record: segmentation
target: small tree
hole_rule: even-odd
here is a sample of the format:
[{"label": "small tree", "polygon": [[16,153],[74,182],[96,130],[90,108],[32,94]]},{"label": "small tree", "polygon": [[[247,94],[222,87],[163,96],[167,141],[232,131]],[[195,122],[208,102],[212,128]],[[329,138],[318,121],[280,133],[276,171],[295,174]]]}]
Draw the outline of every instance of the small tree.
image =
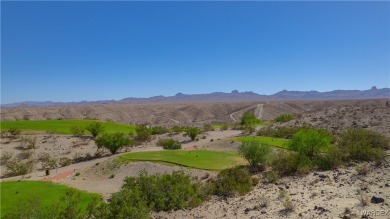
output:
[{"label": "small tree", "polygon": [[119,149],[132,143],[130,139],[126,137],[125,137],[124,133],[118,132],[114,134],[104,134],[95,139],[95,142],[98,148],[102,148],[102,147],[106,148],[113,154],[115,154]]},{"label": "small tree", "polygon": [[244,157],[249,163],[252,168],[254,168],[258,167],[258,164],[262,166],[266,164],[272,151],[271,147],[267,145],[261,143],[257,141],[252,141],[248,142],[245,142],[239,146],[239,153],[243,155]]},{"label": "small tree", "polygon": [[259,124],[260,124],[261,121],[258,119],[256,117],[253,113],[248,113],[250,112],[243,114],[242,118],[241,116],[240,124],[243,128],[246,131],[250,133],[254,132],[255,131],[255,127]]},{"label": "small tree", "polygon": [[100,122],[94,122],[90,124],[86,127],[86,130],[90,132],[94,138],[104,131],[104,128]]},{"label": "small tree", "polygon": [[331,137],[326,131],[322,130],[308,129],[304,129],[294,134],[290,144],[290,149],[294,150],[300,154],[311,158],[317,155],[321,150],[322,149],[330,146],[331,142]]},{"label": "small tree", "polygon": [[195,127],[190,127],[192,128],[188,128],[186,132],[186,133],[191,139],[193,141],[195,140],[197,136],[200,132],[201,130],[199,128]]}]

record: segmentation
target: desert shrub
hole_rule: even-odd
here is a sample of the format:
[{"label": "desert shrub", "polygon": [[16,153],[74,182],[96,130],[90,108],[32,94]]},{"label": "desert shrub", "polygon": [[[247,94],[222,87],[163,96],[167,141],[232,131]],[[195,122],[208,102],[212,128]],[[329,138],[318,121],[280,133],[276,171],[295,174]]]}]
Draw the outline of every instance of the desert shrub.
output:
[{"label": "desert shrub", "polygon": [[257,135],[262,136],[267,136],[271,137],[282,138],[291,139],[294,134],[302,130],[310,129],[311,127],[307,125],[303,125],[304,126],[281,127],[273,128],[267,127],[269,128],[263,128],[259,130],[258,129]]},{"label": "desert shrub", "polygon": [[10,152],[2,152],[2,154],[0,158],[0,164],[3,165],[7,164],[8,162],[9,161],[10,161],[13,156],[14,155]]},{"label": "desert shrub", "polygon": [[23,160],[32,158],[32,157],[34,153],[32,151],[28,150],[29,151],[22,151],[21,153],[17,154],[17,156],[18,158]]},{"label": "desert shrub", "polygon": [[26,149],[35,149],[37,146],[37,137],[35,136],[23,136],[21,139],[22,147]]},{"label": "desert shrub", "polygon": [[256,117],[253,113],[248,113],[250,112],[243,114],[241,118],[240,119],[240,124],[245,131],[249,133],[251,133],[255,131],[255,127],[261,123],[262,122],[258,119]]},{"label": "desert shrub", "polygon": [[136,134],[137,132],[136,140],[140,142],[150,141],[151,139],[152,130],[145,125],[140,125],[136,127]]},{"label": "desert shrub", "polygon": [[202,129],[203,132],[212,131],[214,131],[214,127],[213,129],[212,125],[208,124],[205,124]]},{"label": "desert shrub", "polygon": [[199,128],[195,127],[189,127],[191,128],[187,128],[186,133],[191,139],[193,141],[195,140],[197,136],[200,132],[201,130]]},{"label": "desert shrub", "polygon": [[98,136],[98,135],[104,131],[104,126],[103,128],[102,123],[98,122],[93,122],[89,124],[86,128],[86,130],[90,132],[94,138]]},{"label": "desert shrub", "polygon": [[264,166],[268,160],[272,150],[270,146],[263,144],[257,141],[249,141],[251,142],[246,142],[242,143],[239,147],[239,153],[244,156],[244,157],[249,163],[250,167],[256,169],[259,167],[264,167]]},{"label": "desert shrub", "polygon": [[380,134],[370,130],[350,128],[341,133],[338,143],[343,155],[344,160],[349,161],[349,160],[360,161],[373,161],[380,162],[384,160],[386,156],[384,150],[389,148],[389,140],[384,136]]},{"label": "desert shrub", "polygon": [[16,138],[21,134],[21,130],[16,128],[12,128],[8,129],[8,132],[11,138]]},{"label": "desert shrub", "polygon": [[157,143],[157,145],[169,150],[181,149],[181,143],[178,141],[174,139],[160,139]]},{"label": "desert shrub", "polygon": [[151,207],[147,203],[143,196],[142,192],[138,189],[125,189],[118,193],[114,194],[111,201],[109,205],[110,213],[109,218],[126,218],[143,219],[150,218]]},{"label": "desert shrub", "polygon": [[304,156],[311,157],[311,158],[319,154],[319,152],[323,149],[328,147],[331,143],[331,136],[325,131],[321,130],[309,129],[305,129],[307,130],[302,130],[293,135],[293,137],[289,146],[291,150],[293,150]]},{"label": "desert shrub", "polygon": [[233,197],[239,195],[243,195],[252,190],[253,180],[251,175],[245,168],[237,166],[237,167],[226,169],[220,172],[217,177],[212,183],[212,190],[213,194],[220,196],[227,197]]},{"label": "desert shrub", "polygon": [[194,207],[200,205],[206,197],[206,195],[203,191],[200,182],[192,182],[191,177],[180,170],[180,172],[174,172],[171,174],[153,175],[149,175],[145,172],[143,172],[137,177],[127,177],[124,182],[123,188],[121,192],[128,193],[139,193],[140,197],[145,201],[147,205],[157,211],[166,211]]},{"label": "desert shrub", "polygon": [[268,182],[273,183],[277,183],[277,182],[279,179],[279,174],[277,172],[273,171],[269,171],[268,173],[267,171],[266,177],[268,181]]},{"label": "desert shrub", "polygon": [[113,154],[114,154],[121,148],[125,146],[131,145],[133,143],[129,138],[125,137],[124,133],[118,132],[117,133],[111,134],[104,134],[100,136],[95,139],[95,142],[98,148],[102,148],[102,147],[106,148]]},{"label": "desert shrub", "polygon": [[221,126],[221,130],[228,130],[229,128],[229,124],[224,124]]},{"label": "desert shrub", "polygon": [[28,174],[32,172],[34,168],[34,162],[31,160],[26,161],[22,161],[14,159],[11,159],[6,165],[7,171],[5,175],[8,177],[23,175],[24,175]]},{"label": "desert shrub", "polygon": [[68,166],[72,164],[72,159],[65,157],[61,157],[58,161],[58,165],[61,167],[63,167]]},{"label": "desert shrub", "polygon": [[279,198],[281,199],[283,206],[284,207],[282,211],[285,213],[289,213],[295,210],[295,205],[292,201],[290,197],[290,196],[286,190],[282,189],[283,190],[280,190]]},{"label": "desert shrub", "polygon": [[271,165],[273,170],[278,172],[279,174],[283,176],[288,175],[301,175],[309,173],[313,168],[314,167],[313,162],[309,157],[292,152],[281,151],[273,156],[272,158]]},{"label": "desert shrub", "polygon": [[154,135],[160,134],[164,134],[169,132],[169,129],[161,126],[154,126],[156,127],[151,127],[151,134]]},{"label": "desert shrub", "polygon": [[46,153],[42,155],[39,159],[39,160],[41,163],[43,169],[55,169],[57,166],[57,160],[53,157],[50,156],[50,155]]},{"label": "desert shrub", "polygon": [[80,136],[84,135],[85,131],[86,130],[82,127],[78,126],[72,126],[70,129],[73,136],[77,137],[81,137]]},{"label": "desert shrub", "polygon": [[184,131],[185,131],[186,128],[185,127],[177,126],[173,126],[171,130],[172,130],[172,132],[176,133],[180,133]]},{"label": "desert shrub", "polygon": [[289,114],[284,114],[280,115],[274,119],[275,122],[279,122],[284,123],[282,122],[287,122],[294,119],[295,117],[293,115]]},{"label": "desert shrub", "polygon": [[326,151],[327,152],[322,153],[315,158],[315,163],[317,166],[319,170],[331,170],[336,168],[342,165],[343,163],[342,156],[342,152],[338,147],[332,146]]},{"label": "desert shrub", "polygon": [[371,170],[371,169],[368,165],[364,164],[360,164],[356,166],[355,169],[358,173],[358,174],[363,175],[367,175]]}]

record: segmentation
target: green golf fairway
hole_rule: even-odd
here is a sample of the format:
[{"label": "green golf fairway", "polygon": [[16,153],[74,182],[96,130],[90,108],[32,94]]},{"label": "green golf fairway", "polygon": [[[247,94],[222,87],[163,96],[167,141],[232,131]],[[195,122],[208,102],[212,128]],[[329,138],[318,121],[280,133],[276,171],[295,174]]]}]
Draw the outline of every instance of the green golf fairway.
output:
[{"label": "green golf fairway", "polygon": [[180,150],[169,150],[165,151],[160,151],[140,152],[128,153],[119,157],[120,162],[145,161],[167,163],[174,164],[187,167],[199,169],[219,171],[230,167],[242,164],[246,164],[246,162],[238,153],[221,151],[201,150],[188,151]]},{"label": "green golf fairway", "polygon": [[262,143],[260,144],[265,144],[270,146],[275,147],[286,149],[288,149],[288,144],[290,140],[288,139],[279,138],[260,136],[245,136],[241,137],[237,137],[233,139],[242,142],[247,142],[254,141],[252,140]]},{"label": "green golf fairway", "polygon": [[[77,126],[78,127],[85,127],[91,123],[97,121],[93,120],[37,120],[33,121],[29,120],[27,121],[1,121],[1,130],[7,130],[13,128],[21,130],[42,131],[50,131],[54,132],[58,134],[72,134],[71,127]],[[120,124],[111,122],[98,121],[96,122],[101,122],[105,132],[110,133],[119,132],[123,132],[127,134],[130,133],[135,133],[135,126],[129,125]],[[86,131],[85,133],[90,133]]]},{"label": "green golf fairway", "polygon": [[[49,206],[55,202],[60,200],[61,197],[65,195],[67,188],[66,186],[48,182],[34,181],[10,181],[0,183],[1,193],[1,215],[2,217],[10,211],[16,205],[22,200],[36,196],[40,197],[41,203],[41,207],[44,208]],[[89,203],[94,197],[98,197],[100,195],[81,191],[81,202],[79,206],[85,211]]]}]

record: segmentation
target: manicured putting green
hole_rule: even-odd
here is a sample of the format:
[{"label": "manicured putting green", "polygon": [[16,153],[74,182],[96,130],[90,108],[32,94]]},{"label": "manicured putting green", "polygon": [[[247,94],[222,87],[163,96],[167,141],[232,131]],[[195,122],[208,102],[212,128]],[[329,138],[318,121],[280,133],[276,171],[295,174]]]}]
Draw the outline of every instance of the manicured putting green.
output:
[{"label": "manicured putting green", "polygon": [[[85,127],[91,123],[97,121],[91,120],[34,120],[30,120],[24,121],[1,121],[1,130],[7,130],[13,128],[22,130],[41,131],[50,131],[54,132],[58,134],[72,134],[71,127],[77,126],[78,127]],[[105,132],[111,133],[118,132],[123,132],[127,134],[130,133],[135,133],[135,126],[115,123],[109,122],[99,121],[97,122],[101,122],[104,128]]]},{"label": "manicured putting green", "polygon": [[230,167],[242,164],[246,164],[246,162],[238,153],[221,151],[201,150],[186,151],[182,150],[168,150],[164,151],[160,151],[138,152],[133,152],[125,154],[119,157],[119,160],[123,162],[142,161],[147,161],[165,163],[174,164],[176,165],[199,169],[219,171]]},{"label": "manicured putting green", "polygon": [[242,136],[244,137],[239,137],[233,138],[236,140],[241,142],[245,142],[256,141],[262,143],[260,144],[265,144],[270,146],[275,147],[286,149],[288,149],[288,145],[290,141],[289,139],[277,138],[261,136]]},{"label": "manicured putting green", "polygon": [[[70,187],[66,187],[66,186],[48,182],[34,181],[11,181],[0,183],[1,193],[1,218],[5,215],[17,205],[21,200],[25,200],[29,198],[39,197],[41,201],[41,207],[44,208],[50,206],[54,203],[60,200],[60,198],[64,196],[66,191]],[[80,190],[81,198],[81,202],[79,206],[85,212],[89,203],[94,197],[98,197],[100,195],[81,191]]]}]

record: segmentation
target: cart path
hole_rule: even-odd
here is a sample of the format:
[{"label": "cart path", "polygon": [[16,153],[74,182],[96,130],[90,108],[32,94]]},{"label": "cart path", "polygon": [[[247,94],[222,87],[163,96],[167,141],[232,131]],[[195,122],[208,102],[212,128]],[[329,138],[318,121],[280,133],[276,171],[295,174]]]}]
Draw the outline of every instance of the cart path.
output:
[{"label": "cart path", "polygon": [[76,172],[73,170],[68,170],[70,171],[66,171],[51,177],[46,178],[41,180],[42,181],[47,181],[49,182],[62,179],[66,178],[74,174]]}]

